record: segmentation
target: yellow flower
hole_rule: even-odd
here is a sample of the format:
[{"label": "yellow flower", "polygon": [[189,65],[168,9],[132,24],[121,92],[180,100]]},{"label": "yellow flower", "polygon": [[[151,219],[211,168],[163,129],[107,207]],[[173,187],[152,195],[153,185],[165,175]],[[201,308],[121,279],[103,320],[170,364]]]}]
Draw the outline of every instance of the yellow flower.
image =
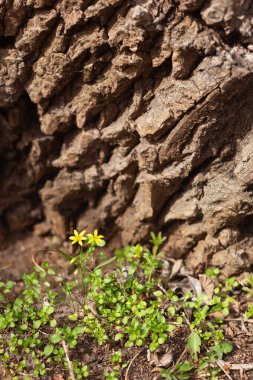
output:
[{"label": "yellow flower", "polygon": [[70,240],[72,240],[72,244],[76,244],[77,242],[81,247],[83,243],[83,240],[86,240],[86,237],[82,235],[84,235],[86,231],[84,230],[81,232],[79,234],[77,230],[74,230],[74,235],[69,237]]},{"label": "yellow flower", "polygon": [[90,244],[94,243],[96,245],[100,246],[104,245],[104,239],[103,241],[104,236],[102,235],[98,235],[98,230],[96,230],[98,229],[94,230],[94,234],[88,233],[90,234],[87,234],[88,239],[89,237],[88,243]]}]

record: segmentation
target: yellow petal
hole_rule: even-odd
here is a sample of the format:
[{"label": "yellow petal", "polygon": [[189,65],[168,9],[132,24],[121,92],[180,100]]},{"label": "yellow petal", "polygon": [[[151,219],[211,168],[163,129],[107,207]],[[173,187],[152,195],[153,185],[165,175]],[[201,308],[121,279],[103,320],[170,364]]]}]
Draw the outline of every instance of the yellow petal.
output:
[{"label": "yellow petal", "polygon": [[71,236],[70,235],[69,240],[74,240],[75,238],[75,236]]},{"label": "yellow petal", "polygon": [[77,238],[78,236],[78,232],[75,228],[74,233],[74,234]]},{"label": "yellow petal", "polygon": [[84,235],[86,231],[84,230],[82,231],[81,231],[79,235],[82,236]]},{"label": "yellow petal", "polygon": [[98,232],[97,228],[95,231],[94,229],[94,236],[97,236]]}]

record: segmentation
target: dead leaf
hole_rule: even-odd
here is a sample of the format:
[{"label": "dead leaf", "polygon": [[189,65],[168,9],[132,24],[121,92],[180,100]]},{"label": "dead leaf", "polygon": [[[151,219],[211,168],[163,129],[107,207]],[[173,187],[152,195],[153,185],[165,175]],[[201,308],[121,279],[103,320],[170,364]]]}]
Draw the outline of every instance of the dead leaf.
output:
[{"label": "dead leaf", "polygon": [[89,308],[94,315],[98,317],[99,315],[97,311],[97,309],[95,301],[91,300],[89,300],[87,305],[88,305]]},{"label": "dead leaf", "polygon": [[202,287],[204,293],[207,297],[208,299],[212,299],[214,292],[215,284],[213,280],[208,276],[204,274],[200,274],[199,276],[199,280]]},{"label": "dead leaf", "polygon": [[155,352],[151,353],[149,352],[147,358],[148,356],[148,360],[152,366],[159,367],[167,368],[171,364],[173,360],[173,356],[172,351],[168,346],[165,346],[158,348]]},{"label": "dead leaf", "polygon": [[170,351],[163,355],[159,358],[158,359],[158,365],[156,366],[163,367],[167,368],[171,363],[173,359],[172,351],[170,349]]},{"label": "dead leaf", "polygon": [[161,273],[161,278],[165,280],[168,280],[170,276],[169,275],[170,270],[169,270],[171,266],[170,262],[168,260],[164,260],[163,265],[163,267]]},{"label": "dead leaf", "polygon": [[[160,367],[155,367],[150,371],[153,373],[157,372],[161,372],[162,368]],[[160,378],[160,377],[161,376],[157,377]]]},{"label": "dead leaf", "polygon": [[211,316],[215,318],[222,318],[223,317],[223,313],[220,311],[215,311],[217,312],[210,313],[210,317]]},{"label": "dead leaf", "polygon": [[9,380],[13,380],[11,379],[13,378],[10,371],[8,370],[10,369],[4,368],[3,369],[1,365],[0,370],[0,375],[4,377],[0,377],[3,379]]},{"label": "dead leaf", "polygon": [[175,261],[172,268],[170,276],[170,280],[171,279],[178,274],[181,268],[183,261],[182,259],[179,259]]},{"label": "dead leaf", "polygon": [[235,299],[235,302],[231,303],[231,307],[236,313],[240,313],[240,308],[241,304],[240,306],[240,301],[236,301]]},{"label": "dead leaf", "polygon": [[202,292],[202,288],[201,284],[199,280],[191,276],[187,275],[188,280],[195,295],[195,297],[198,297]]},{"label": "dead leaf", "polygon": [[64,377],[60,374],[56,374],[53,376],[53,380],[64,380]]},{"label": "dead leaf", "polygon": [[228,372],[229,370],[230,372],[230,365],[229,367],[228,363],[224,363],[222,367],[223,367],[224,370]]},{"label": "dead leaf", "polygon": [[224,330],[227,336],[228,335],[232,337],[234,337],[235,334],[234,333],[231,327],[226,324],[224,326]]},{"label": "dead leaf", "polygon": [[158,375],[156,376],[151,380],[160,380],[161,379],[160,375]]}]

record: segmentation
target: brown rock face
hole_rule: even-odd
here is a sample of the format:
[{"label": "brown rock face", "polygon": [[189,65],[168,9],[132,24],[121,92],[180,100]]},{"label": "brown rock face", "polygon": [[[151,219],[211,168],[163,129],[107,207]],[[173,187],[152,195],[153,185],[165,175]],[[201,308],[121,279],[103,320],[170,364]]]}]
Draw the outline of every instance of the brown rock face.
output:
[{"label": "brown rock face", "polygon": [[208,263],[224,267],[231,262],[230,270],[224,269],[226,275],[253,262],[253,5],[252,0],[175,0],[57,0],[53,2],[45,0],[16,1],[0,0],[0,158],[1,182],[0,195],[1,235],[34,229],[34,233],[64,236],[74,226],[91,230],[97,226],[112,243],[116,236],[119,244],[148,240],[150,230],[161,231],[169,237],[164,250],[174,257],[187,256],[187,264],[195,270]]}]

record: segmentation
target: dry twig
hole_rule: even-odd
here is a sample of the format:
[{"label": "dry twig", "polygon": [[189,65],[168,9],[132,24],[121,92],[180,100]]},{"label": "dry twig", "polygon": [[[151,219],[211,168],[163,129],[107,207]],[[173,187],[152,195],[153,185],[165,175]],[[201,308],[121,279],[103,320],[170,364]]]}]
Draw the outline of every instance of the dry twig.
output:
[{"label": "dry twig", "polygon": [[227,377],[229,380],[233,380],[233,379],[223,367],[223,365],[224,363],[219,360],[216,361],[217,364],[221,369]]},{"label": "dry twig", "polygon": [[65,341],[63,339],[62,344],[66,357],[69,368],[70,379],[73,380],[75,380],[75,377],[72,363],[69,357],[68,350],[68,348]]},{"label": "dry twig", "polygon": [[239,364],[227,363],[229,366],[231,370],[241,370],[241,369],[246,371],[253,370],[253,363],[249,364]]},{"label": "dry twig", "polygon": [[144,347],[143,349],[138,352],[132,359],[130,362],[125,375],[125,380],[129,380],[129,377],[128,377],[130,369],[134,361],[145,349]]},{"label": "dry twig", "polygon": [[180,355],[175,364],[174,367],[179,363],[180,363],[180,362],[184,356],[188,349],[188,347],[186,346]]}]

